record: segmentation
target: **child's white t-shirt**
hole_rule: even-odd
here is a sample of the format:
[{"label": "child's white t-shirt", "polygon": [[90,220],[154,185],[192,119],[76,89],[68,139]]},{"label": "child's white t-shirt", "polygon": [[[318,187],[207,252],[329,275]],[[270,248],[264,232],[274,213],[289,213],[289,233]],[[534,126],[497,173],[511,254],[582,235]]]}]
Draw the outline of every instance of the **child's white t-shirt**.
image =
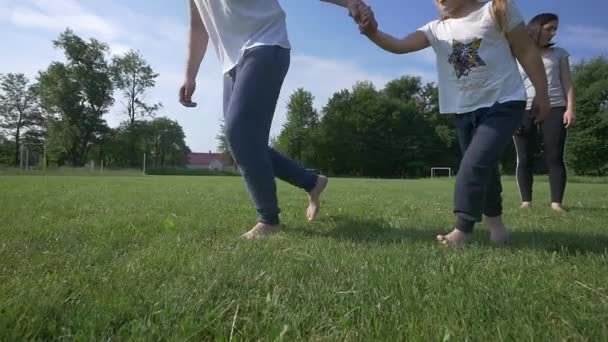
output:
[{"label": "child's white t-shirt", "polygon": [[225,73],[229,71],[237,65],[246,50],[256,46],[265,45],[275,45],[290,49],[286,25],[286,15],[277,0],[195,0],[199,12]]},{"label": "child's white t-shirt", "polygon": [[[436,54],[440,103],[440,112],[447,114],[458,114],[470,112],[482,108],[490,107],[496,103],[503,103],[509,101],[526,101],[526,93],[516,60],[511,50],[509,43],[492,14],[492,2],[487,2],[481,8],[465,17],[432,21],[418,30],[425,34]],[[508,4],[506,31],[510,31],[524,22],[522,16],[514,3],[510,0]]]}]

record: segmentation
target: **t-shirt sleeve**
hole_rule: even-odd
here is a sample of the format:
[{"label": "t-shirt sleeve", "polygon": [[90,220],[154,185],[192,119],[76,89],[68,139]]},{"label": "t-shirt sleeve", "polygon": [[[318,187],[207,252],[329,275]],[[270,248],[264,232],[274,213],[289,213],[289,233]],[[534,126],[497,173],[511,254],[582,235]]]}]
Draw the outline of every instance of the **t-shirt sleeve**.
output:
[{"label": "t-shirt sleeve", "polygon": [[418,31],[423,32],[427,38],[431,46],[434,46],[437,40],[436,31],[437,21],[432,21],[421,27],[416,31]]},{"label": "t-shirt sleeve", "polygon": [[570,57],[569,53],[564,49],[562,48],[556,47],[555,49],[558,60],[560,60],[565,59]]},{"label": "t-shirt sleeve", "polygon": [[524,22],[523,17],[515,1],[516,0],[507,0],[507,25],[506,30],[511,31]]}]

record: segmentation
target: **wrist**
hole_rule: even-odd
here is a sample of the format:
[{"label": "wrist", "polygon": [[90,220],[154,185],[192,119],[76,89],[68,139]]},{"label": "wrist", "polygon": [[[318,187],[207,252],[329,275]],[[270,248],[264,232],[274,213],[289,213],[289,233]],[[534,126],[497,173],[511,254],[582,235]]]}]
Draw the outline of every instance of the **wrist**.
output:
[{"label": "wrist", "polygon": [[196,76],[191,76],[193,75],[186,74],[185,77],[185,82],[192,83],[194,83],[196,80]]}]

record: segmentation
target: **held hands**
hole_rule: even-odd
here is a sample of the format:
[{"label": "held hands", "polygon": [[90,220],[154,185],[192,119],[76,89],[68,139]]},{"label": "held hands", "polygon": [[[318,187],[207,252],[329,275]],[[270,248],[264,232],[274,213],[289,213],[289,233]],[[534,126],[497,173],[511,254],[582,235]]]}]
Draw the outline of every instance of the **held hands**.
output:
[{"label": "held hands", "polygon": [[376,20],[373,12],[370,6],[366,5],[362,0],[349,0],[348,3],[349,14],[359,26],[360,33],[368,36],[372,35],[376,33],[378,28],[378,24]]}]

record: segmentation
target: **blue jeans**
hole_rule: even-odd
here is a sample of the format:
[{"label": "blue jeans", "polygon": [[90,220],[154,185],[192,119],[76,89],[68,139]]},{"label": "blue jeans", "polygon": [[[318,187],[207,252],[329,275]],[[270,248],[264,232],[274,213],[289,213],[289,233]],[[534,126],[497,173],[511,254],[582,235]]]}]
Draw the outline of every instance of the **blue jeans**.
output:
[{"label": "blue jeans", "polygon": [[312,190],[316,184],[318,176],[304,168],[294,161],[283,156],[268,146],[271,125],[281,88],[290,64],[290,50],[277,46],[259,46],[247,50],[239,64],[227,74],[224,80],[224,112],[226,136],[231,153],[239,167],[257,211],[259,222],[274,225],[279,224],[279,210],[276,189],[275,176],[308,192]]}]

